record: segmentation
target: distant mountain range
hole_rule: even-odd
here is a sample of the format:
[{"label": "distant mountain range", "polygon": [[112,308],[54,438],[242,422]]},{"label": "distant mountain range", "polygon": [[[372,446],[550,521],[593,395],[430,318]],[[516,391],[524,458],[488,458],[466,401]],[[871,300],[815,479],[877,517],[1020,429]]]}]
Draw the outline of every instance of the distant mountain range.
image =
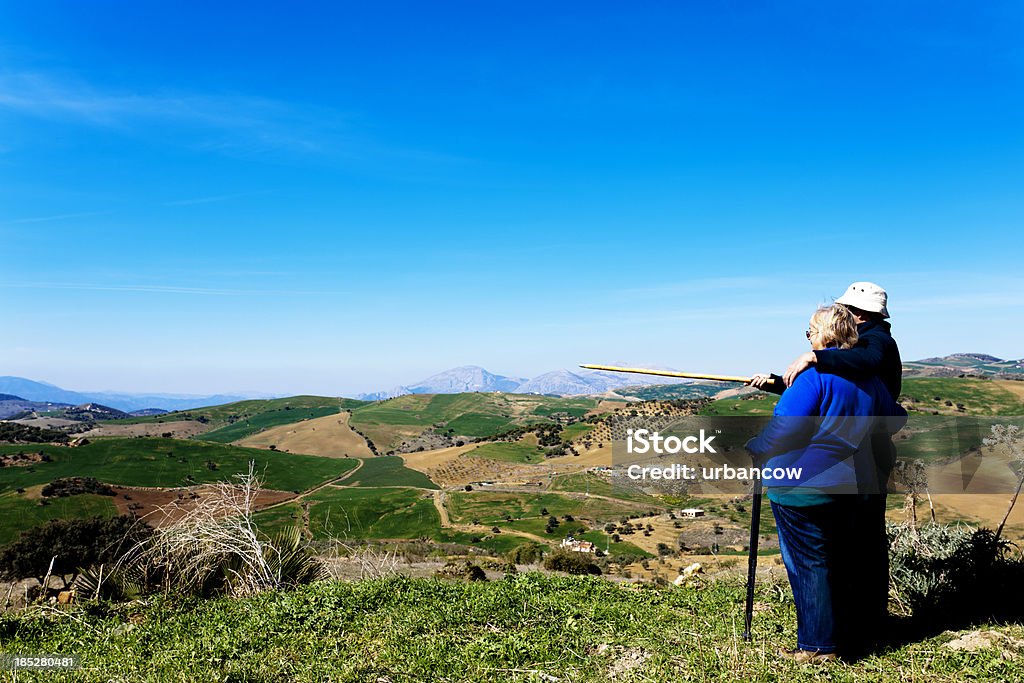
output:
[{"label": "distant mountain range", "polygon": [[497,375],[477,366],[470,365],[454,368],[434,375],[414,384],[401,386],[385,391],[362,394],[356,397],[365,400],[381,400],[407,394],[421,394],[500,391],[508,393],[558,395],[562,396],[598,394],[628,386],[685,383],[689,381],[652,375],[623,374],[582,369],[576,370],[555,370],[530,379]]},{"label": "distant mountain range", "polygon": [[66,390],[52,384],[13,376],[2,376],[0,380],[0,394],[8,394],[31,402],[63,404],[69,406],[93,403],[100,404],[126,412],[132,412],[145,409],[182,410],[233,402],[255,397],[230,395],[195,396],[175,394],[138,394],[103,392],[78,392]]},{"label": "distant mountain range", "polygon": [[[379,400],[407,394],[505,391],[509,393],[558,395],[562,396],[599,394],[627,387],[679,384],[684,384],[691,381],[657,376],[605,372],[582,369],[565,369],[548,372],[531,379],[495,375],[478,366],[461,366],[435,375],[411,385],[396,387],[390,390],[359,395],[362,400]],[[959,353],[941,357],[904,362],[904,372],[909,376],[956,376],[962,374],[974,374],[1000,378],[1024,378],[1024,360],[1004,360],[987,354],[969,353]],[[614,363],[628,368],[630,363]],[[651,367],[651,369],[668,370],[671,368]]]},{"label": "distant mountain range", "polygon": [[[447,394],[467,392],[498,392],[568,396],[601,394],[627,387],[684,384],[692,381],[658,376],[604,372],[582,369],[562,369],[545,373],[531,379],[494,374],[479,366],[468,365],[450,369],[415,383],[377,392],[361,394],[355,397],[364,400],[380,400],[408,394]],[[220,395],[198,396],[175,394],[137,394],[102,392],[78,392],[66,390],[52,384],[19,377],[0,376],[0,403],[5,403],[0,413],[13,414],[25,409],[38,411],[97,403],[127,413],[185,410],[255,398],[269,398],[270,394],[250,395]],[[1024,360],[1006,360],[980,353],[958,353],[947,356],[904,362],[904,374],[908,376],[955,376],[966,374],[1000,378],[1024,379]],[[15,410],[19,402],[26,404],[19,410]],[[671,368],[653,367],[650,369],[667,370]],[[629,363],[614,363],[626,367]]]}]

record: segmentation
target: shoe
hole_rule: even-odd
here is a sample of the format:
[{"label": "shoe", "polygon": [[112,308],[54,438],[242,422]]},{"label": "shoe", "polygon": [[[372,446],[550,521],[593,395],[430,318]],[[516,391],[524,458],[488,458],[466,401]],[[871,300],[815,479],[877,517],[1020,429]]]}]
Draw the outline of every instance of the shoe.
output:
[{"label": "shoe", "polygon": [[786,649],[780,649],[777,654],[783,658],[793,661],[800,664],[825,664],[825,663],[834,661],[838,658],[835,653],[824,653],[799,649],[788,650]]}]

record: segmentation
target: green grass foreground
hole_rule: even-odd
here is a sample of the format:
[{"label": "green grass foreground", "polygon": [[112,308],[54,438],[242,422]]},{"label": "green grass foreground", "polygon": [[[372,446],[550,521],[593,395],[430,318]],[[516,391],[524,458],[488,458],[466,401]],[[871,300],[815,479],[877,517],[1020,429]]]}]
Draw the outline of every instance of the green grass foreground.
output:
[{"label": "green grass foreground", "polygon": [[[743,588],[737,583],[709,582],[698,588],[661,589],[625,587],[597,578],[547,576],[528,572],[492,582],[472,583],[399,577],[359,582],[323,582],[285,593],[269,593],[245,599],[176,602],[158,599],[149,603],[75,608],[67,613],[44,611],[0,617],[0,650],[7,653],[70,653],[80,655],[84,668],[73,672],[19,672],[17,680],[118,681],[381,681],[418,683],[424,681],[897,681],[1016,680],[1021,670],[1017,659],[1003,659],[996,648],[963,654],[939,646],[953,637],[946,633],[850,664],[837,663],[822,670],[778,660],[773,653],[777,647],[790,646],[795,638],[794,614],[788,591],[765,585],[758,597],[764,608],[756,614],[754,643],[741,640]],[[1020,638],[1021,627],[999,627],[1006,634]]]}]

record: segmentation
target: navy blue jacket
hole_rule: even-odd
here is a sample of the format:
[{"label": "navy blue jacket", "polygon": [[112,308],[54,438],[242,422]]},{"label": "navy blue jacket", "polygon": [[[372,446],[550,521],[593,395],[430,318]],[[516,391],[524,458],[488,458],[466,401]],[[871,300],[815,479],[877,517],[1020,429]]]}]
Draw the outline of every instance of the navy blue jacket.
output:
[{"label": "navy blue jacket", "polygon": [[[839,375],[855,382],[876,376],[880,378],[894,400],[898,399],[901,391],[902,375],[902,364],[897,344],[890,333],[891,326],[886,320],[871,320],[858,325],[858,342],[852,349],[826,349],[814,351],[816,358],[815,368],[820,372]],[[781,395],[786,388],[780,376],[772,374],[775,381],[767,390]]]},{"label": "navy blue jacket", "polygon": [[898,398],[901,392],[902,376],[902,364],[897,344],[890,333],[891,327],[886,320],[871,320],[858,325],[858,342],[853,349],[822,349],[814,352],[817,358],[816,367],[820,372],[837,374],[855,381],[875,376],[879,376],[894,400]]}]

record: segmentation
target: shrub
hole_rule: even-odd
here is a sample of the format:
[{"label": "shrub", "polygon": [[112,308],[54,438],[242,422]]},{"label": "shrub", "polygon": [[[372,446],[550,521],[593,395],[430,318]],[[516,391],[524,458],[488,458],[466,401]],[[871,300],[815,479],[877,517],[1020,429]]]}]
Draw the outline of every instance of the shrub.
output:
[{"label": "shrub", "polygon": [[543,551],[539,545],[532,543],[523,543],[507,553],[506,557],[509,562],[515,564],[531,564],[540,560]]},{"label": "shrub", "polygon": [[116,496],[115,491],[108,485],[103,483],[92,477],[73,477],[69,478],[59,478],[43,487],[40,494],[45,497],[64,497],[83,494],[94,494],[108,496]]},{"label": "shrub", "polygon": [[42,584],[53,560],[52,575],[60,576],[66,587],[70,583],[63,578],[70,574],[72,582],[83,569],[102,564],[113,564],[128,552],[130,548],[150,537],[153,532],[152,527],[129,516],[111,518],[95,517],[86,519],[54,520],[23,532],[17,540],[0,550],[0,577],[6,580],[34,578]]},{"label": "shrub", "polygon": [[487,581],[486,573],[481,567],[467,561],[462,564],[451,562],[446,563],[441,569],[437,570],[436,575],[443,578],[452,578],[463,579],[469,581]]},{"label": "shrub", "polygon": [[549,570],[565,572],[571,574],[583,575],[585,574],[598,575],[602,574],[600,568],[589,558],[580,553],[561,551],[556,551],[549,555],[544,561],[544,567]]},{"label": "shrub", "polygon": [[1024,561],[1013,553],[1011,543],[997,538],[993,530],[960,525],[926,524],[915,530],[910,526],[889,524],[888,529],[890,544],[890,594],[902,612],[916,618],[945,621],[1019,613],[1024,604],[1019,588],[1024,582]]}]

